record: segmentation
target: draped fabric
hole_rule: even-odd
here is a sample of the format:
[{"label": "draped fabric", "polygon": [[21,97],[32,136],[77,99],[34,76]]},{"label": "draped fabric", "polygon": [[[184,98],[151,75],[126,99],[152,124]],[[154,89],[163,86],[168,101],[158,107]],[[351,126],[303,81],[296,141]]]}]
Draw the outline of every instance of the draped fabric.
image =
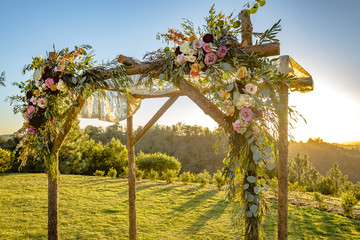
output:
[{"label": "draped fabric", "polygon": [[161,87],[159,84],[159,80],[154,80],[152,86],[147,86],[139,81],[140,76],[138,75],[131,76],[133,83],[131,84],[127,93],[124,91],[112,91],[106,90],[97,92],[92,96],[88,98],[81,112],[78,117],[81,118],[96,118],[103,121],[114,122],[122,121],[132,115],[140,108],[141,104],[141,98],[136,98],[136,94],[143,95],[149,95],[153,96],[160,95],[172,92],[178,90],[170,84],[165,81]]}]

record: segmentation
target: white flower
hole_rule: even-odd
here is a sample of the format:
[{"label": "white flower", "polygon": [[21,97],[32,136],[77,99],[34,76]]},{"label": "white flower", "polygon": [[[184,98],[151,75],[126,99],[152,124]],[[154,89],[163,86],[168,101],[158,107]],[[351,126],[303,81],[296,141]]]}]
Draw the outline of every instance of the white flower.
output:
[{"label": "white flower", "polygon": [[41,69],[36,69],[34,72],[33,76],[34,80],[38,81],[39,80],[40,80],[42,76],[42,72]]},{"label": "white flower", "polygon": [[193,49],[190,48],[188,51],[188,54],[191,55],[196,55],[197,51]]},{"label": "white flower", "polygon": [[244,107],[245,107],[246,101],[246,96],[248,95],[244,94],[240,94],[239,98],[237,100],[236,104],[235,104],[238,109],[240,109]]},{"label": "white flower", "polygon": [[256,94],[257,90],[257,86],[251,83],[248,83],[245,87],[246,92],[253,95]]},{"label": "white flower", "polygon": [[66,92],[68,89],[68,88],[62,80],[60,79],[58,83],[57,88],[58,89],[62,92]]},{"label": "white flower", "polygon": [[47,99],[45,98],[39,98],[37,101],[38,106],[43,109],[47,106]]},{"label": "white flower", "polygon": [[187,42],[183,43],[180,47],[180,51],[185,54],[188,54],[189,49],[190,51],[189,42]]},{"label": "white flower", "polygon": [[54,71],[55,72],[60,72],[64,70],[64,67],[62,66],[55,66]]},{"label": "white flower", "polygon": [[246,95],[245,98],[246,102],[245,103],[245,107],[254,107],[255,103],[254,99],[248,95]]},{"label": "white flower", "polygon": [[192,44],[193,48],[196,50],[200,49],[204,44],[205,44],[203,40],[199,39],[196,39]]},{"label": "white flower", "polygon": [[37,98],[34,96],[32,96],[30,100],[30,102],[34,105],[38,104],[37,103]]},{"label": "white flower", "polygon": [[46,90],[47,88],[46,84],[44,82],[41,86],[41,90]]},{"label": "white flower", "polygon": [[189,62],[195,62],[196,61],[196,57],[194,56],[187,56],[189,55],[185,56],[185,60]]}]

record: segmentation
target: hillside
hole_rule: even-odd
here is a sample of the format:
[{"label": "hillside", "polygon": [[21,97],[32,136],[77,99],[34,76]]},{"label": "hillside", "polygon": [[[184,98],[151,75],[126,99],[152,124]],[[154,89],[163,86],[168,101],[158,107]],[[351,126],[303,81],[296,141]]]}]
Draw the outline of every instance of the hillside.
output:
[{"label": "hillside", "polygon": [[313,141],[311,140],[306,143],[291,142],[289,146],[289,158],[294,157],[298,152],[303,153],[309,155],[309,159],[313,164],[318,171],[323,175],[330,169],[335,162],[339,165],[339,167],[344,175],[348,175],[350,181],[354,182],[360,181],[360,145],[346,145],[332,144],[320,141]]},{"label": "hillside", "polygon": [[[229,214],[223,191],[218,191],[211,186],[201,189],[195,184],[184,185],[180,184],[167,185],[163,182],[154,182],[142,180],[137,183],[137,210],[139,239],[233,239],[234,231],[230,226]],[[103,177],[63,175],[60,190],[60,238],[65,239],[128,239],[127,181],[123,179],[114,179]],[[45,174],[1,174],[0,179],[0,239],[45,239],[47,232],[47,179]],[[360,222],[337,215],[319,211],[315,209],[289,205],[289,239],[360,239]],[[271,201],[270,206],[271,213],[265,219],[264,228],[267,239],[276,239],[277,204]]]}]

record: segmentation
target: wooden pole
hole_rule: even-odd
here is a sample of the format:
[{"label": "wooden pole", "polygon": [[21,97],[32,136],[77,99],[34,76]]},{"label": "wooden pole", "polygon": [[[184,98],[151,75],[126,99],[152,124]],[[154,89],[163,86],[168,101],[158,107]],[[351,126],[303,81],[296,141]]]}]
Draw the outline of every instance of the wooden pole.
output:
[{"label": "wooden pole", "polygon": [[288,88],[286,84],[280,84],[280,98],[279,100],[283,107],[279,111],[279,151],[278,174],[278,240],[286,240],[288,235],[288,221],[287,223],[288,215]]},{"label": "wooden pole", "polygon": [[136,187],[135,164],[134,137],[133,132],[133,116],[129,116],[127,119],[127,137],[128,159],[128,174],[129,196],[129,239],[132,240],[137,240],[137,234],[136,211]]},{"label": "wooden pole", "polygon": [[59,223],[58,208],[58,160],[58,154],[52,152],[50,156],[49,162],[48,177],[48,240],[58,240],[59,238],[59,234],[58,227]]}]

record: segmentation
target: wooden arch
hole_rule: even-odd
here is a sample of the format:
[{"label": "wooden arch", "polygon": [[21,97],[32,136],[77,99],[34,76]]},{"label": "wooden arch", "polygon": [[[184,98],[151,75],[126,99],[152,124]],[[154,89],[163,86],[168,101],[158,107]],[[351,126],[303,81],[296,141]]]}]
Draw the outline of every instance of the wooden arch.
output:
[{"label": "wooden arch", "polygon": [[[178,98],[180,96],[187,96],[195,103],[208,115],[229,132],[234,130],[227,124],[225,114],[196,88],[186,80],[182,79],[179,83],[179,90],[167,94],[159,95],[133,94],[133,97],[142,99],[149,98],[170,97],[167,101],[155,114],[137,135],[133,135],[133,116],[127,117],[128,143],[128,164],[129,174],[128,178],[129,190],[129,239],[133,240],[137,240],[136,205],[136,196],[135,159],[134,146]],[[288,87],[285,83],[280,86],[280,102],[285,107],[278,112],[279,118],[279,140],[278,144],[279,148],[278,177],[278,239],[282,240],[287,239],[288,191],[288,91]],[[252,45],[252,32],[253,28],[249,16],[245,16],[245,11],[242,11],[242,24],[241,28],[242,36],[240,47],[249,54],[255,52],[260,56],[265,57],[280,55],[280,44],[277,42],[259,45]],[[55,240],[59,239],[58,224],[59,220],[58,211],[58,178],[49,171],[48,178],[48,239]],[[58,170],[58,152],[73,124],[85,103],[85,97],[80,94],[77,98],[78,107],[70,109],[68,117],[62,127],[64,131],[58,134],[55,139],[51,150],[50,161],[50,167],[54,167]],[[117,61],[127,66],[125,73],[128,75],[142,74],[146,72],[152,67],[151,63],[146,63],[138,64],[131,58],[120,55]],[[106,70],[103,74],[104,80],[109,78]],[[51,52],[48,57],[51,58]]]}]

